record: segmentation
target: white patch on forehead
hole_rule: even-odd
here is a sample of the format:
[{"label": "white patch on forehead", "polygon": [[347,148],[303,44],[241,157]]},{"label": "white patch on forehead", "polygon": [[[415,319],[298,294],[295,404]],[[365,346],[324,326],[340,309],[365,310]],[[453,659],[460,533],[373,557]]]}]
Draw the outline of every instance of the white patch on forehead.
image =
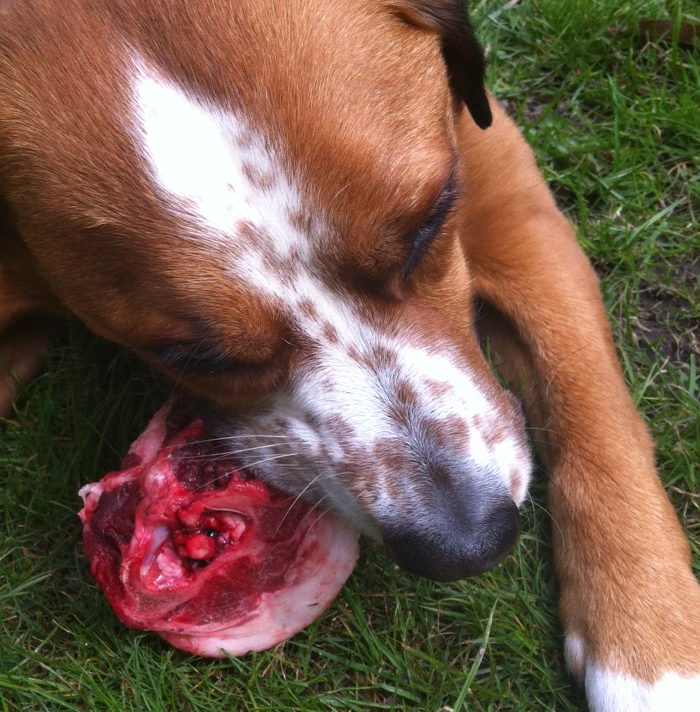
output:
[{"label": "white patch on forehead", "polygon": [[144,146],[160,186],[166,191],[178,197],[192,202],[213,228],[224,229],[231,226],[231,207],[245,210],[245,203],[240,198],[240,191],[228,191],[228,184],[238,186],[243,183],[240,162],[232,153],[230,141],[226,141],[219,118],[188,99],[180,90],[152,76],[141,74],[136,83],[139,116],[143,132]]},{"label": "white patch on forehead", "polygon": [[[220,242],[222,247],[236,242],[236,226],[244,222],[258,227],[276,225],[273,248],[277,253],[286,252],[293,246],[298,250],[305,246],[286,230],[289,211],[297,210],[300,203],[297,193],[286,177],[273,150],[262,136],[249,127],[244,117],[200,97],[193,96],[138,58],[133,62],[136,69],[132,83],[134,110],[139,144],[161,193],[178,198],[201,225],[203,238],[206,243]],[[255,258],[258,253],[247,253],[249,276],[259,283],[261,276]]]}]

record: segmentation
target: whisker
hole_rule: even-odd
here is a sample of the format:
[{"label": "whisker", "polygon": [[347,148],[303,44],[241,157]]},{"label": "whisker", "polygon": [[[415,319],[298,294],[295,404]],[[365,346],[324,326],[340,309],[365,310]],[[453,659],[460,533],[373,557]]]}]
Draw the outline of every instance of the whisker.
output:
[{"label": "whisker", "polygon": [[[573,351],[566,356],[562,358],[547,369],[536,379],[532,382],[527,390],[518,397],[520,404],[524,403],[525,398],[531,393],[533,389],[543,383],[545,379],[548,375],[553,375],[558,369],[562,367],[565,362],[584,349],[588,348],[588,345],[586,344]],[[545,390],[545,395],[547,395],[551,382],[550,378]]]},{"label": "whisker", "polygon": [[[615,478],[609,470],[594,459],[579,452],[572,452],[572,456],[581,460],[599,471],[608,478],[611,483],[615,485],[619,492],[619,494],[629,505],[629,500],[625,490]],[[540,438],[532,438],[532,442],[536,445],[543,445],[552,448],[553,454],[563,463],[570,466],[577,473],[582,473],[582,468],[569,457],[565,457],[562,453],[564,447],[561,443],[550,441]],[[564,499],[568,503],[563,491],[554,481],[553,476],[548,473],[548,480],[557,486]]]},{"label": "whisker", "polygon": [[288,508],[284,515],[280,521],[273,535],[273,538],[279,530],[283,523],[286,519],[288,515],[296,504],[306,491],[311,487],[321,478],[324,473],[320,473],[308,483],[296,497]]},{"label": "whisker", "polygon": [[559,436],[561,434],[558,430],[551,428],[539,427],[530,425],[526,425],[524,429],[527,432],[544,432]]},{"label": "whisker", "polygon": [[[326,508],[321,511],[316,519],[311,526],[315,526],[321,519],[324,516],[332,510],[330,508]],[[314,505],[304,517],[302,521],[311,515],[311,514],[316,508],[316,507],[320,505],[323,500],[320,501],[320,502]]]},{"label": "whisker", "polygon": [[289,436],[265,434],[235,434],[226,436],[190,441],[191,443],[196,444],[215,442],[237,439],[243,439],[248,438],[252,440],[257,440],[261,438],[290,439]]},{"label": "whisker", "polygon": [[285,454],[277,455],[262,459],[252,463],[248,463],[243,466],[246,468],[251,468],[264,463],[267,462],[287,457],[297,456],[299,454],[295,452],[291,452]]},{"label": "whisker", "polygon": [[276,443],[272,444],[267,444],[249,447],[236,450],[225,451],[210,453],[204,453],[193,455],[183,455],[180,459],[185,460],[193,461],[210,459],[212,460],[229,457],[233,457],[242,453],[249,452],[257,450],[266,449],[280,445],[280,443]]},{"label": "whisker", "polygon": [[542,510],[551,520],[558,530],[561,537],[563,537],[563,533],[561,528],[558,522],[548,508],[543,506],[534,500],[529,492],[527,494],[527,499],[534,508],[538,508]]},{"label": "whisker", "polygon": [[[188,440],[187,445],[194,445],[214,443],[239,439],[239,440],[248,439],[256,441],[262,438],[276,439],[291,442],[291,438],[286,436],[266,435],[234,435],[215,438],[210,438],[195,440]],[[177,443],[165,446],[160,449],[164,451],[175,449],[182,447],[182,443]],[[279,444],[277,443],[270,443],[270,445]]]},{"label": "whisker", "polygon": [[[291,457],[297,455],[298,453],[291,452],[287,453],[273,456],[259,460],[253,463],[243,465],[244,469],[248,469],[260,464],[270,461],[286,457]],[[220,476],[208,481],[193,491],[201,491],[206,487],[224,478],[228,475],[224,474]]]}]

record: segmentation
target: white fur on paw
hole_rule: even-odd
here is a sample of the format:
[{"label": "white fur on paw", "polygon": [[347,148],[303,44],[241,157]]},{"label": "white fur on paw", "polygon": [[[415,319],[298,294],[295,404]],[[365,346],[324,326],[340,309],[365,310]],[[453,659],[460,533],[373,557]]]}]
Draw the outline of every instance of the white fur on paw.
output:
[{"label": "white fur on paw", "polygon": [[700,677],[683,678],[674,673],[667,673],[656,683],[651,684],[640,681],[631,676],[607,671],[596,666],[591,666],[586,669],[585,680],[585,688],[591,712],[698,712],[700,708]]},{"label": "white fur on paw", "polygon": [[629,675],[619,673],[594,664],[587,663],[583,641],[577,636],[569,635],[566,640],[565,651],[568,664],[579,680],[583,680],[588,702],[591,712],[698,712],[700,708],[700,676],[686,678],[672,672],[665,673],[656,683],[647,683]]}]

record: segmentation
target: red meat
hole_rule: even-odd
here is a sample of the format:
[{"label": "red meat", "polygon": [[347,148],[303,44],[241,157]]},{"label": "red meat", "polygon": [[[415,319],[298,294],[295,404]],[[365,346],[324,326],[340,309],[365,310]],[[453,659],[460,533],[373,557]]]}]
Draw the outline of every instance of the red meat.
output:
[{"label": "red meat", "polygon": [[320,512],[307,502],[276,491],[238,469],[232,458],[218,455],[211,443],[204,441],[204,425],[181,407],[169,404],[159,411],[131,448],[121,470],[80,489],[85,505],[80,514],[85,548],[92,573],[121,621],[131,627],[155,632],[176,647],[206,657],[222,657],[267,649],[285,640],[317,619],[333,600],[352,571],[358,556],[357,532],[330,514]]}]

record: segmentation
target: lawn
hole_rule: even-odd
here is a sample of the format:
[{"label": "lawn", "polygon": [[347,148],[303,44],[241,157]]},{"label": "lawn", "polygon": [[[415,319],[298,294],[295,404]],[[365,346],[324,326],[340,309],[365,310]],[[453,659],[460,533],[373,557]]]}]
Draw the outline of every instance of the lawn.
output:
[{"label": "lawn", "polygon": [[[565,674],[543,477],[538,479],[524,508],[524,533],[516,552],[494,571],[475,580],[446,584],[418,581],[398,571],[379,547],[363,541],[360,565],[332,607],[315,625],[275,650],[237,660],[203,661],[171,649],[154,636],[129,630],[118,622],[91,577],[82,550],[77,489],[117,466],[128,445],[171,389],[129,355],[74,326],[49,355],[44,373],[25,391],[12,418],[0,426],[0,709],[6,712],[39,710],[193,712],[268,710],[570,711],[587,709]],[[523,128],[562,209],[577,226],[581,242],[597,269],[628,384],[656,439],[659,471],[693,546],[696,573],[700,573],[700,230],[700,45],[691,50],[640,38],[637,21],[671,16],[678,4],[647,0],[525,0],[519,4],[485,0],[472,3],[474,18],[489,55],[489,85]],[[700,1],[681,6],[684,20],[700,24]]]}]

